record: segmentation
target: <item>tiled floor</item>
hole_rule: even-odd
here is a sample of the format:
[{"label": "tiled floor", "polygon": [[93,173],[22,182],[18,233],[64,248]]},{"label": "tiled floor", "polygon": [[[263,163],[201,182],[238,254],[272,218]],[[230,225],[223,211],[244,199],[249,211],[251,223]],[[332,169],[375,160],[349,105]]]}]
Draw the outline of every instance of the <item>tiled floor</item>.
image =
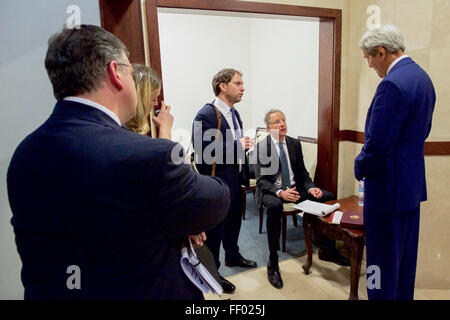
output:
[{"label": "tiled floor", "polygon": [[[312,266],[309,275],[305,275],[301,266],[306,260],[306,256],[286,260],[279,263],[280,269],[284,284],[283,289],[277,289],[271,286],[267,279],[267,270],[265,266],[257,269],[243,272],[227,277],[227,279],[237,286],[234,294],[230,295],[224,294],[222,298],[236,300],[347,300],[350,288],[350,269],[347,267],[342,267],[332,263],[319,260],[316,253],[314,253]],[[450,299],[450,290],[415,289],[415,300],[445,299],[446,300]],[[361,269],[362,273],[360,278],[358,291],[360,299],[367,299],[367,294],[365,286],[365,266],[363,265]],[[220,299],[220,297],[213,295],[207,295],[204,297],[208,300]]]}]

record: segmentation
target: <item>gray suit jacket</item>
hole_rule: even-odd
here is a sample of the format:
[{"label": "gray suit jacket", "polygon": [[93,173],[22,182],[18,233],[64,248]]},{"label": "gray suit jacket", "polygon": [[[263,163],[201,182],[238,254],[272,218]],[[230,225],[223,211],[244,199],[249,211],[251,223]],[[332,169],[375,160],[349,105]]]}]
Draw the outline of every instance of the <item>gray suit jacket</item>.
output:
[{"label": "gray suit jacket", "polygon": [[[274,184],[281,173],[281,167],[279,164],[279,156],[269,134],[265,139],[258,143],[253,154],[256,158],[255,174],[257,182],[257,188],[255,193],[255,197],[258,207],[261,207],[261,199],[264,194],[271,194],[276,195],[276,191],[279,190]],[[296,183],[296,189],[299,193],[301,198],[305,199],[308,193],[308,189],[316,187],[314,184],[307,171],[304,164],[301,144],[299,140],[288,136],[285,136],[286,143],[289,154],[289,159],[292,170],[294,174],[294,179]]]}]

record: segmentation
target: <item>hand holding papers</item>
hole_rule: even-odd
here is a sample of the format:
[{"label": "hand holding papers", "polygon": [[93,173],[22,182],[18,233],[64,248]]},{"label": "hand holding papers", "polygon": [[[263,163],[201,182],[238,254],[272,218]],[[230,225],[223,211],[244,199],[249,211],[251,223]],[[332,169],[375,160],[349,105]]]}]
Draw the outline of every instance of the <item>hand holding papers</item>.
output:
[{"label": "hand holding papers", "polygon": [[193,246],[191,240],[188,239],[187,245],[181,249],[181,267],[189,279],[205,294],[209,292],[215,293],[220,296],[224,291],[219,283],[219,277],[212,254],[206,246],[207,245],[199,246]]},{"label": "hand holding papers", "polygon": [[333,205],[329,205],[321,203],[308,200],[306,200],[302,202],[293,206],[295,208],[303,211],[304,212],[312,214],[319,216],[325,216],[336,210],[340,208],[340,204],[338,203],[337,203]]}]

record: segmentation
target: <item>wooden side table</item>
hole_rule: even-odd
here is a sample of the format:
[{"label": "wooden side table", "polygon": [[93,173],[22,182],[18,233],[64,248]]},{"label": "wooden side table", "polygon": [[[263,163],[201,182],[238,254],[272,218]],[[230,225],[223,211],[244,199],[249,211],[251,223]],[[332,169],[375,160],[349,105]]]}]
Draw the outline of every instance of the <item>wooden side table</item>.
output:
[{"label": "wooden side table", "polygon": [[[305,240],[307,252],[307,262],[301,267],[308,276],[312,261],[312,230],[317,235],[325,234],[329,238],[333,240],[341,240],[344,242],[343,255],[348,257],[350,261],[351,282],[349,300],[358,300],[358,287],[362,258],[364,247],[364,233],[363,229],[355,229],[343,228],[339,225],[328,223],[329,215],[325,217],[319,217],[315,215],[304,213],[303,218],[303,223]],[[339,201],[340,207],[339,211],[348,211],[357,212],[363,214],[363,208],[358,205],[358,196],[351,196],[346,198],[327,202],[327,204],[333,204]]]}]

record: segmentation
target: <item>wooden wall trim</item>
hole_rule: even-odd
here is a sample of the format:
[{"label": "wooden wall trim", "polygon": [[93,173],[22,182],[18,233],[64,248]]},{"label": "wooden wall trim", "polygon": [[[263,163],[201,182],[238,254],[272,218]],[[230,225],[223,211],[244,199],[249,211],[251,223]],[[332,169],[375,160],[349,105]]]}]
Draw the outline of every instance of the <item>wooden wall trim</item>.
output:
[{"label": "wooden wall trim", "polygon": [[449,156],[450,154],[450,141],[442,141],[438,142],[434,141],[429,141],[431,142],[425,142],[424,149],[424,154],[428,156],[437,156],[442,155]]},{"label": "wooden wall trim", "polygon": [[301,136],[296,137],[302,142],[308,143],[317,144],[318,142],[316,138],[307,137]]},{"label": "wooden wall trim", "polygon": [[[424,145],[424,156],[437,156],[441,155],[450,156],[450,141],[426,141]],[[364,132],[357,131],[351,130],[341,130],[340,133],[340,141],[348,141],[356,143],[364,144]]]},{"label": "wooden wall trim", "polygon": [[101,27],[117,36],[127,47],[130,54],[129,60],[133,63],[138,63],[145,64],[145,53],[142,26],[140,0],[124,0],[120,1],[112,0],[99,0],[100,15],[101,21]]},{"label": "wooden wall trim", "polygon": [[340,10],[337,19],[321,19],[319,29],[319,81],[318,86],[319,90],[318,107],[318,134],[317,167],[314,180],[315,184],[337,195],[338,164],[339,154],[339,119],[340,97],[340,71],[341,49],[341,21]]},{"label": "wooden wall trim", "polygon": [[340,15],[340,10],[334,9],[290,5],[243,1],[227,0],[157,0],[157,7],[193,9],[237,12],[271,14],[275,14],[293,16],[324,18],[335,18]]},{"label": "wooden wall trim", "polygon": [[[151,68],[156,71],[162,80],[161,54],[160,51],[159,28],[158,21],[158,14],[157,10],[158,6],[156,0],[146,0],[147,26],[150,63]],[[159,105],[164,99],[164,94],[163,81],[161,84],[161,92],[159,98]]]},{"label": "wooden wall trim", "polygon": [[363,144],[364,142],[364,133],[362,132],[351,130],[343,130],[341,131],[340,132],[340,141],[349,141]]}]

